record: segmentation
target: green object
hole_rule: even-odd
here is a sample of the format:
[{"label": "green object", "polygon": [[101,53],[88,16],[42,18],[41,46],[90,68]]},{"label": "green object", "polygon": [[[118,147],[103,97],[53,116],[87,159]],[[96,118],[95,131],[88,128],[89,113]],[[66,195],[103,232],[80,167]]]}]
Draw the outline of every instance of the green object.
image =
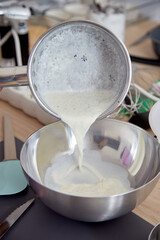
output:
[{"label": "green object", "polygon": [[[141,94],[139,99],[137,103],[137,113],[141,113],[145,112],[150,111],[151,108],[154,104],[156,102],[148,98],[142,94]],[[122,115],[126,115],[124,116],[130,117],[132,113],[129,112],[127,108],[124,107],[120,112],[119,114]],[[135,102],[134,99],[135,101],[134,96],[132,100],[134,101],[134,104]]]},{"label": "green object", "polygon": [[28,183],[25,177],[22,169],[19,160],[9,160],[5,161],[2,161],[0,164],[0,195],[10,195],[15,194],[23,190],[27,187]]},{"label": "green object", "polygon": [[141,95],[139,99],[138,104],[142,106],[138,108],[137,111],[139,113],[141,113],[149,111],[154,104],[156,102],[148,98],[143,95]]}]

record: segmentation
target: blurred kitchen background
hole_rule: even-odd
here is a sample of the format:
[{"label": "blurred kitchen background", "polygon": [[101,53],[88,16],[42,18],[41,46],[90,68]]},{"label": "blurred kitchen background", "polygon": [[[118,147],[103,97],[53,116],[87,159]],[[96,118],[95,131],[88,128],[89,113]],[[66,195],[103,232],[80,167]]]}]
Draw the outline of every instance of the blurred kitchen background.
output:
[{"label": "blurred kitchen background", "polygon": [[[13,0],[0,0],[0,67],[5,67],[18,65],[19,66],[27,64],[30,51],[37,40],[47,29],[57,24],[67,20],[83,19],[90,20],[103,25],[112,31],[125,43],[130,55],[135,56],[134,61],[132,57],[133,74],[132,81],[153,94],[160,97],[160,72],[159,68],[160,62],[159,57],[153,50],[151,39],[144,39],[141,44],[131,45],[148,32],[158,26],[160,22],[160,0],[77,0],[73,1],[69,0],[37,0],[33,1]],[[40,121],[45,124],[50,122],[50,118],[46,117],[44,113],[39,108],[39,106],[34,107],[35,102],[28,87],[7,88],[0,92],[0,99],[7,101],[12,105],[21,109],[28,114],[35,117]],[[154,103],[153,98],[143,97],[139,90],[132,88],[128,95],[129,101],[123,103],[115,117],[128,118],[132,120],[132,116],[136,113],[146,113],[142,120],[142,125],[138,117],[138,125],[149,129],[148,118],[148,114],[150,109]],[[137,56],[141,57],[138,61],[142,61],[144,57],[149,59],[148,63],[136,65],[135,58],[137,60]],[[36,115],[35,108],[38,108]]]},{"label": "blurred kitchen background", "polygon": [[[12,0],[0,0],[0,31],[1,39],[0,43],[1,51],[1,58],[0,65],[3,66],[22,65],[27,64],[30,49],[31,49],[35,41],[34,36],[32,38],[28,35],[29,31],[29,26],[40,26],[46,28],[46,29],[51,27],[58,23],[68,20],[79,19],[87,19],[104,25],[111,30],[123,41],[125,41],[125,30],[128,25],[133,24],[138,21],[142,21],[148,18],[156,22],[160,22],[160,1],[154,0],[125,0],[127,1],[121,0],[77,0],[73,1],[69,0],[61,0],[57,1],[51,0],[38,0],[34,1]],[[40,37],[35,35],[35,38]]]}]

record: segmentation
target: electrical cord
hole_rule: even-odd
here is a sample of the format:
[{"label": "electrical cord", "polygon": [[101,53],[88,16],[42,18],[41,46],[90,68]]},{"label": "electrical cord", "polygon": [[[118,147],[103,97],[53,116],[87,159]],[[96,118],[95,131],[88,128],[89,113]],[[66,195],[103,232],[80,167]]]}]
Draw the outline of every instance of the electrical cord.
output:
[{"label": "electrical cord", "polygon": [[151,99],[154,101],[156,101],[156,102],[160,100],[160,98],[159,98],[155,96],[154,96],[138,85],[134,83],[130,83],[132,84],[130,85],[134,87],[142,93],[142,94]]},{"label": "electrical cord", "polygon": [[16,31],[12,28],[0,41],[0,48],[11,36],[12,35],[14,40],[16,53],[17,64],[18,66],[22,66],[23,65],[22,62],[21,48],[20,43],[19,37]]},{"label": "electrical cord", "polygon": [[12,28],[11,30],[14,40],[15,44],[16,56],[17,60],[17,64],[18,66],[22,66],[23,65],[22,62],[21,49],[19,37],[16,31]]},{"label": "electrical cord", "polygon": [[134,56],[130,55],[131,61],[133,62],[137,62],[138,63],[152,65],[156,66],[160,66],[160,59],[151,59],[139,57]]},{"label": "electrical cord", "polygon": [[0,47],[11,37],[12,33],[13,32],[9,31],[8,32],[0,41]]}]

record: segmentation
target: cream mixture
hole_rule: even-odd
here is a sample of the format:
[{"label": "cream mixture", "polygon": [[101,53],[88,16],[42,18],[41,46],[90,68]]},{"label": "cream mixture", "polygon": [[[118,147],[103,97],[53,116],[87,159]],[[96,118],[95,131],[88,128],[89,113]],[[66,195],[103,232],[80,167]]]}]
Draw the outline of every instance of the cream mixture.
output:
[{"label": "cream mixture", "polygon": [[[116,165],[109,168],[105,162],[105,168],[104,168],[100,155],[98,151],[94,151],[94,155],[89,149],[83,157],[83,140],[88,130],[94,121],[110,106],[110,102],[113,101],[112,96],[112,91],[94,90],[88,91],[65,92],[61,91],[57,92],[48,92],[45,96],[46,102],[50,108],[61,117],[62,120],[70,126],[76,138],[78,149],[73,154],[67,153],[59,153],[55,159],[54,159],[52,164],[46,171],[44,180],[46,185],[51,188],[56,189],[62,192],[69,194],[84,196],[108,196],[126,192],[131,188],[128,179],[128,173],[122,167],[118,166],[118,170],[115,172]],[[121,178],[116,177],[121,175]],[[109,176],[107,169],[109,169]]]},{"label": "cream mixture", "polygon": [[112,92],[110,91],[106,91],[100,90],[102,91],[91,90],[93,91],[85,91],[65,92],[61,91],[52,93],[52,92],[47,93],[45,96],[48,106],[51,106],[54,111],[60,116],[62,120],[70,126],[75,136],[78,145],[79,153],[79,159],[78,157],[79,165],[80,170],[82,166],[83,152],[83,140],[89,128],[96,119],[110,106],[110,102],[112,98]]}]

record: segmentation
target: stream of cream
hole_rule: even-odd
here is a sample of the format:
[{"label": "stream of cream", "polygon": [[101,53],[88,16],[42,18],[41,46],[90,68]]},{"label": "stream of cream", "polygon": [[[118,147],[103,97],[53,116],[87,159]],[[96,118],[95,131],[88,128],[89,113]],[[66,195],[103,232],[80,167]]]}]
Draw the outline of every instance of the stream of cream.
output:
[{"label": "stream of cream", "polygon": [[[97,170],[98,166],[96,167],[92,165],[92,161],[89,163],[84,163],[83,158],[83,140],[88,130],[94,121],[110,106],[113,101],[112,96],[113,96],[112,91],[94,90],[93,91],[71,92],[49,92],[45,94],[45,98],[46,102],[51,109],[61,117],[62,120],[70,126],[75,136],[77,142],[78,148],[78,162],[70,161],[73,156],[64,156],[63,154],[58,156],[57,165],[59,167],[56,167],[56,161],[53,161],[54,169],[52,166],[47,169],[45,176],[45,184],[53,189],[56,185],[60,191],[71,194],[85,196],[105,196],[122,193],[129,189],[129,183],[125,188],[121,180],[114,177],[105,177]],[[127,175],[123,182],[127,181]],[[70,164],[65,169],[66,164]],[[77,183],[76,181],[77,177],[79,179]],[[100,155],[97,155],[98,160]],[[96,154],[92,157],[95,158]],[[90,159],[90,156],[86,157]],[[120,170],[119,168],[117,175]]]},{"label": "stream of cream", "polygon": [[83,152],[83,140],[88,130],[94,121],[109,107],[112,100],[112,95],[113,95],[111,91],[106,91],[101,90],[101,91],[94,90],[92,91],[70,92],[48,92],[45,96],[46,101],[49,106],[60,116],[62,120],[70,126],[75,136],[77,143],[79,151],[79,156],[78,160],[80,169],[82,168]]}]

